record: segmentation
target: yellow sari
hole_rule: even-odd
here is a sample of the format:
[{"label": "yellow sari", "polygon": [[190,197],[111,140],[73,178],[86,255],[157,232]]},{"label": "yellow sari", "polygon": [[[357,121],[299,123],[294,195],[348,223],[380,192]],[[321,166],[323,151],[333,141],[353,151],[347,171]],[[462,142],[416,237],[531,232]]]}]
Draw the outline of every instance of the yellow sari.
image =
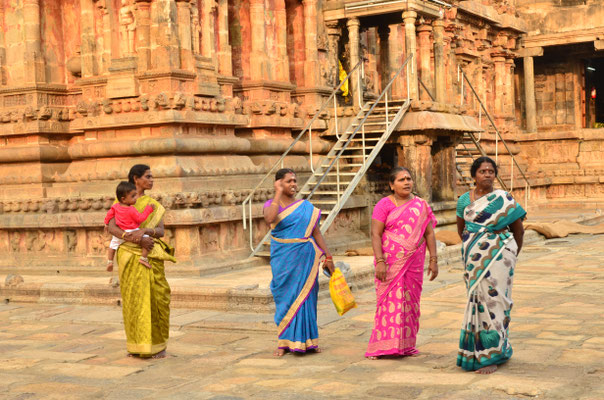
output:
[{"label": "yellow sari", "polygon": [[[166,349],[169,335],[169,320],[170,288],[165,276],[164,267],[164,261],[177,262],[173,255],[175,250],[160,239],[155,239],[154,248],[149,252],[148,256],[152,269],[148,269],[138,262],[141,255],[141,247],[129,242],[125,242],[118,248],[117,253],[124,325],[127,338],[127,352],[145,357],[149,357]],[[147,195],[142,195],[133,206],[140,212],[149,204],[155,204],[155,209],[139,228],[154,228],[161,222],[166,209],[158,202]]]}]

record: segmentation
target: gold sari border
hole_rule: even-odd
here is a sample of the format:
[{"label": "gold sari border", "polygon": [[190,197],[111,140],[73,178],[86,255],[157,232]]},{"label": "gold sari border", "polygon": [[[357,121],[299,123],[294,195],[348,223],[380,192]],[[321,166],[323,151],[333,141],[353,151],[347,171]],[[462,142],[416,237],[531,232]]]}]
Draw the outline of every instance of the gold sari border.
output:
[{"label": "gold sari border", "polygon": [[160,352],[167,348],[167,341],[160,344],[148,344],[135,343],[127,342],[127,351],[134,354],[147,355],[151,356]]},{"label": "gold sari border", "polygon": [[306,229],[304,237],[308,238],[309,237],[311,236],[315,226],[318,218],[320,218],[321,210],[317,208],[314,208],[313,211],[310,221],[310,222]]},{"label": "gold sari border", "polygon": [[281,339],[278,342],[278,348],[283,349],[287,349],[291,351],[305,351],[310,349],[314,349],[318,348],[318,338],[314,339],[308,339],[304,342],[298,341],[294,342],[289,340]]},{"label": "gold sari border", "polygon": [[314,240],[307,239],[305,240],[311,242],[315,251],[315,257],[311,271],[302,289],[294,302],[278,326],[277,330],[279,336],[283,333],[297,313],[299,309],[306,299],[313,287],[318,276],[320,260],[324,253],[318,247]]},{"label": "gold sari border", "polygon": [[299,200],[295,205],[291,206],[278,214],[276,219],[273,224],[275,226],[284,219],[288,216],[292,214],[300,205],[304,203],[304,200]]}]

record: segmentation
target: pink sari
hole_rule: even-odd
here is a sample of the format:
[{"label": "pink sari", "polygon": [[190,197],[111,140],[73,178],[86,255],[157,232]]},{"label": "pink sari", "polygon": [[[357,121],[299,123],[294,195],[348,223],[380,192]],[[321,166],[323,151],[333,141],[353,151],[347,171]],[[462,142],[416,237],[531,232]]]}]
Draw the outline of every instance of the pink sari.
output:
[{"label": "pink sari", "polygon": [[374,209],[372,219],[383,222],[385,226],[382,238],[383,255],[388,268],[386,280],[382,282],[376,279],[376,311],[374,325],[365,357],[389,355],[410,355],[418,353],[415,347],[417,334],[419,329],[420,304],[426,248],[426,244],[423,237],[428,224],[436,225],[436,220],[429,205],[423,199],[416,197],[403,205],[396,207],[389,197],[381,199]]}]

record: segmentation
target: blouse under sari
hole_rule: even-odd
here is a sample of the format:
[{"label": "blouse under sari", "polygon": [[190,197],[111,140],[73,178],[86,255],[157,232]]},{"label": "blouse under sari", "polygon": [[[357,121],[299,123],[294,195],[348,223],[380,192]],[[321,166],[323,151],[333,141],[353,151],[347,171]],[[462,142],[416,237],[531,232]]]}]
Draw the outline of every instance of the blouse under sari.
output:
[{"label": "blouse under sari", "polygon": [[[140,264],[141,246],[125,241],[117,250],[117,261],[119,268],[119,274],[124,324],[127,340],[127,352],[145,357],[149,357],[166,349],[169,335],[169,320],[170,288],[165,276],[164,267],[164,261],[177,262],[173,255],[175,250],[160,239],[154,238],[155,243],[153,249],[149,252],[148,257],[151,269]],[[138,198],[134,206],[140,213],[148,204],[155,204],[155,209],[145,221],[141,224],[139,228],[156,228],[161,221],[166,209],[158,202],[145,194]]]},{"label": "blouse under sari", "polygon": [[457,215],[465,220],[465,228],[462,235],[462,259],[465,267],[464,276],[468,296],[460,337],[457,365],[466,370],[472,371],[491,365],[503,363],[510,359],[513,353],[509,338],[510,313],[513,305],[511,294],[518,247],[513,236],[507,227],[519,218],[524,218],[526,212],[514,199],[510,194],[502,190],[495,190],[471,203],[469,191],[458,199]]},{"label": "blouse under sari", "polygon": [[423,199],[416,197],[397,207],[388,196],[379,201],[374,208],[372,219],[385,223],[382,238],[382,250],[387,269],[386,281],[376,280],[376,311],[374,325],[365,357],[389,355],[410,355],[418,353],[415,347],[417,334],[419,329],[420,305],[420,297],[422,289],[426,247],[424,234],[429,224],[434,228],[437,222],[429,205]]},{"label": "blouse under sari", "polygon": [[314,240],[312,234],[320,219],[321,211],[305,200],[300,200],[283,209],[279,214],[272,229],[270,250],[271,254],[270,263],[273,277],[270,286],[276,306],[274,321],[277,325],[278,341],[278,348],[298,352],[304,352],[318,347],[317,306],[318,288],[318,274],[323,253]]}]

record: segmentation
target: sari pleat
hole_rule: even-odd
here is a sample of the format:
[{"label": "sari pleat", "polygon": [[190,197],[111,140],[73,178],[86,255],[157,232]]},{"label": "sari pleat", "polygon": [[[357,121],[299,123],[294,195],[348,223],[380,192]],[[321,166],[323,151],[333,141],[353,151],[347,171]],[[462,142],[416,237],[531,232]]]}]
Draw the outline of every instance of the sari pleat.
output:
[{"label": "sari pleat", "polygon": [[[145,357],[149,357],[166,349],[169,335],[169,322],[170,288],[165,276],[164,261],[177,262],[173,255],[173,249],[160,239],[155,239],[155,246],[149,254],[148,259],[153,268],[149,269],[139,263],[141,248],[133,243],[125,242],[118,249],[116,255],[119,268],[120,287],[122,298],[122,309],[127,342],[127,352]],[[141,228],[152,228],[157,226],[163,217],[165,210],[159,203],[148,196],[141,196],[134,205],[139,211],[143,209],[149,204],[155,204],[155,211],[141,224]]]},{"label": "sari pleat", "polygon": [[275,316],[274,320],[278,328],[278,347],[289,351],[302,352],[318,347],[317,307],[318,287],[318,275],[319,267],[323,253],[311,237],[312,232],[320,217],[320,210],[314,207],[308,201],[304,200],[293,204],[279,213],[276,225],[272,230],[271,249],[271,268],[273,277],[270,286],[276,306]]},{"label": "sari pleat", "polygon": [[510,194],[501,190],[496,190],[482,197],[464,208],[463,215],[466,227],[462,236],[462,257],[465,268],[464,277],[468,297],[459,342],[457,365],[468,371],[473,371],[491,365],[502,364],[511,358],[513,351],[509,338],[509,327],[513,302],[511,298],[514,272],[518,247],[512,235],[506,227],[518,219],[524,217],[526,213]]},{"label": "sari pleat", "polygon": [[[387,268],[386,280],[383,282],[376,279],[376,311],[373,328],[365,357],[389,355],[410,355],[418,353],[415,347],[419,329],[420,303],[426,247],[423,236],[429,224],[436,225],[436,220],[428,204],[418,196],[407,203],[390,211],[384,222],[385,226],[382,238],[382,248]],[[385,198],[375,208],[383,207],[383,201],[391,201]]]}]

